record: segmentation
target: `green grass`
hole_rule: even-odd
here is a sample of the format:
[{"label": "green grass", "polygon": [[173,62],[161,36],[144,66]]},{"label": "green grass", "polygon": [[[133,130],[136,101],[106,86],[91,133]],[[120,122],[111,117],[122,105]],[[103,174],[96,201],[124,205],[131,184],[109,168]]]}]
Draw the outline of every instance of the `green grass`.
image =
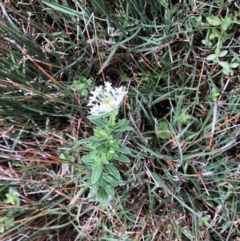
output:
[{"label": "green grass", "polygon": [[[240,15],[237,1],[157,1],[153,0],[111,1],[98,0],[82,1],[44,1],[38,0],[27,3],[13,0],[0,3],[0,178],[0,214],[0,240],[6,241],[33,240],[45,241],[58,240],[119,240],[136,241],[165,240],[174,241],[197,240],[236,241],[240,238],[239,223],[240,216],[239,201],[240,188],[239,175],[240,142],[239,137],[240,89],[239,66],[239,33]],[[88,119],[88,92],[109,80],[115,86],[126,86],[128,94],[121,109],[120,117],[128,119],[134,130],[124,134],[125,144],[131,149],[130,164],[114,162],[125,183],[115,188],[116,194],[105,208],[101,208],[97,202],[91,202],[87,197],[89,191],[85,177],[89,172],[80,160],[86,150],[77,141],[92,135],[93,126]],[[211,16],[218,16],[221,21],[230,17],[230,24],[225,30],[223,24],[211,25]],[[215,61],[208,60],[208,56],[226,50],[227,54]],[[62,153],[67,153],[67,160],[59,158]]]}]

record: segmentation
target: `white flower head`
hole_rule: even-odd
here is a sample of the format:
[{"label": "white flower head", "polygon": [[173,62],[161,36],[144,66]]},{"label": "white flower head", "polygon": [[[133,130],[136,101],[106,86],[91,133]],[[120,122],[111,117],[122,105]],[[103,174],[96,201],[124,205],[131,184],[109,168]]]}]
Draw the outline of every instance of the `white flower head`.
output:
[{"label": "white flower head", "polygon": [[105,87],[101,86],[96,88],[95,90],[90,92],[92,95],[88,104],[88,106],[91,106],[90,114],[94,115],[95,116],[102,116],[118,109],[124,97],[127,92],[124,87],[115,88],[111,86],[111,83],[107,82],[105,82]]}]

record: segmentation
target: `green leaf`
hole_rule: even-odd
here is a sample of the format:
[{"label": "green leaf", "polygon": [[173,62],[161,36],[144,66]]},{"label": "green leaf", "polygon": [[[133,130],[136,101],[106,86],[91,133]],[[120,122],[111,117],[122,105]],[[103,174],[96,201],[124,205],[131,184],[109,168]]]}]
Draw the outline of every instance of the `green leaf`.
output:
[{"label": "green leaf", "polygon": [[91,185],[90,190],[88,194],[88,198],[91,198],[95,196],[100,186],[99,187],[98,183],[94,183],[96,184]]},{"label": "green leaf", "polygon": [[116,149],[119,149],[120,142],[114,139],[109,141],[110,146]]},{"label": "green leaf", "polygon": [[83,155],[81,159],[84,164],[91,167],[94,163],[96,161],[88,155],[84,155],[84,157]]},{"label": "green leaf", "polygon": [[0,233],[4,233],[4,226],[0,226]]},{"label": "green leaf", "polygon": [[131,154],[131,153],[129,148],[124,146],[120,144],[118,149],[116,150],[118,151],[125,154]]},{"label": "green leaf", "polygon": [[104,174],[103,177],[104,181],[108,183],[112,186],[115,187],[119,185],[119,183],[113,176],[107,175]]},{"label": "green leaf", "polygon": [[101,207],[105,207],[107,203],[109,196],[107,192],[106,193],[105,189],[101,188],[97,193],[96,198],[99,203],[100,203]]},{"label": "green leaf", "polygon": [[61,153],[59,157],[61,160],[66,160],[67,159],[65,155],[63,154],[65,153]]},{"label": "green leaf", "polygon": [[106,192],[111,196],[114,196],[115,192],[113,188],[114,187],[109,186],[105,186],[103,187]]},{"label": "green leaf", "polygon": [[226,50],[221,51],[218,55],[219,57],[223,57],[227,55],[228,51]]},{"label": "green leaf", "polygon": [[195,18],[196,25],[197,27],[201,27],[202,25],[202,15],[199,15],[199,16]]},{"label": "green leaf", "polygon": [[211,31],[211,33],[209,37],[209,39],[220,38],[221,36],[220,30],[219,32],[217,29],[213,28]]},{"label": "green leaf", "polygon": [[104,184],[104,180],[101,175],[96,184],[100,186],[103,186]]},{"label": "green leaf", "polygon": [[170,139],[171,135],[170,132],[166,131],[160,131],[162,132],[158,132],[159,137],[162,139]]},{"label": "green leaf", "polygon": [[113,131],[115,132],[117,132],[130,131],[134,129],[130,126],[124,126],[119,128],[118,128]]},{"label": "green leaf", "polygon": [[82,144],[86,144],[90,142],[90,139],[88,138],[84,138],[79,140],[78,140],[74,143],[77,145]]},{"label": "green leaf", "polygon": [[[93,149],[94,149],[105,144],[106,143],[106,139],[104,140],[96,140],[92,141],[91,145]],[[95,139],[97,139],[96,137]]]},{"label": "green leaf", "polygon": [[161,181],[162,182],[160,177],[158,176],[160,175],[155,172],[152,172],[152,177],[153,175],[154,181],[155,183],[160,186]]},{"label": "green leaf", "polygon": [[129,121],[125,119],[123,119],[119,120],[116,124],[116,127],[120,127],[125,126],[129,124]]},{"label": "green leaf", "polygon": [[219,64],[221,66],[226,69],[230,69],[230,66],[228,62],[224,61],[220,61]]},{"label": "green leaf", "polygon": [[83,180],[89,182],[87,185],[89,186],[92,185],[91,180],[91,176],[93,175],[89,174],[87,174],[83,176]]},{"label": "green leaf", "polygon": [[215,54],[211,54],[209,55],[208,55],[206,59],[209,61],[211,61],[215,59],[216,59],[216,55]]},{"label": "green leaf", "polygon": [[107,156],[107,153],[106,152],[102,152],[101,155],[101,161],[105,164],[109,164]]},{"label": "green leaf", "polygon": [[217,38],[212,34],[209,35],[209,40],[214,40],[212,39]]},{"label": "green leaf", "polygon": [[89,117],[88,115],[88,119],[94,124],[100,127],[104,127],[106,124],[106,120],[105,122],[102,118],[90,115]]},{"label": "green leaf", "polygon": [[209,215],[207,215],[199,219],[199,225],[200,227],[204,226],[209,227],[210,226],[211,216]]},{"label": "green leaf", "polygon": [[106,130],[101,127],[98,127],[94,128],[94,137],[91,136],[93,140],[95,137],[95,140],[101,141],[104,140],[108,140],[110,136],[110,135]]},{"label": "green leaf", "polygon": [[210,47],[212,46],[212,43],[207,39],[205,39],[201,41],[205,46]]},{"label": "green leaf", "polygon": [[211,92],[210,97],[213,101],[216,101],[218,97],[220,94],[217,88],[212,88]]},{"label": "green leaf", "polygon": [[130,163],[131,161],[130,160],[127,156],[120,154],[119,156],[115,158],[115,159],[124,163]]},{"label": "green leaf", "polygon": [[227,68],[223,68],[222,71],[224,74],[228,76],[228,75],[232,75],[233,74],[233,70],[232,72],[231,70]]},{"label": "green leaf", "polygon": [[93,148],[96,148],[106,143],[106,140],[94,140],[94,142],[93,140],[91,144]]},{"label": "green leaf", "polygon": [[227,31],[231,25],[232,23],[232,21],[230,17],[226,17],[221,23],[221,30],[223,31]]},{"label": "green leaf", "polygon": [[157,124],[157,131],[165,131],[168,127],[168,123],[166,122],[161,122]]},{"label": "green leaf", "polygon": [[222,38],[221,37],[221,41],[222,45],[225,41],[230,39],[230,37],[231,39],[234,34],[232,33],[228,33],[230,34],[224,34]]},{"label": "green leaf", "polygon": [[169,139],[171,136],[169,132],[168,130],[167,132],[168,124],[167,122],[161,122],[156,125],[157,133],[161,139]]},{"label": "green leaf", "polygon": [[[109,152],[107,154],[107,160],[110,161],[113,157],[113,153]],[[109,164],[109,163],[110,162],[106,163]]]},{"label": "green leaf", "polygon": [[101,129],[100,131],[99,129],[99,134],[103,136],[104,137],[108,137],[109,135],[106,130]]},{"label": "green leaf", "polygon": [[186,110],[182,109],[181,109],[179,113],[179,116],[177,118],[178,123],[181,124],[187,124],[190,118],[191,120],[192,116],[186,113]]},{"label": "green leaf", "polygon": [[222,21],[221,20],[218,16],[210,16],[208,17],[207,18],[207,22],[213,26],[219,26],[220,25]]},{"label": "green leaf", "polygon": [[235,63],[237,62],[231,64],[231,68],[237,68],[239,65],[239,63]]},{"label": "green leaf", "polygon": [[8,216],[8,214],[5,214],[7,215],[1,218],[0,219],[0,226],[1,224],[0,229],[0,233],[3,233],[5,229],[9,229],[8,228],[13,226],[14,224],[14,218]]},{"label": "green leaf", "polygon": [[[94,160],[94,163],[92,168],[95,168],[95,166],[98,166],[103,163],[103,160],[101,156],[97,155],[96,156]],[[91,153],[90,152],[90,154],[91,154]]]},{"label": "green leaf", "polygon": [[103,167],[103,163],[99,163],[101,164],[94,166],[94,167],[91,178],[92,184],[96,183],[100,177],[102,172]]},{"label": "green leaf", "polygon": [[108,170],[109,174],[110,174],[117,179],[121,179],[121,178],[120,174],[118,170],[115,166],[111,164],[107,164],[106,166],[105,164],[105,168]]},{"label": "green leaf", "polygon": [[11,204],[15,206],[19,206],[20,204],[19,193],[14,190],[15,189],[10,188],[8,194],[6,194],[6,198],[7,198],[5,201],[5,203],[7,203]]}]

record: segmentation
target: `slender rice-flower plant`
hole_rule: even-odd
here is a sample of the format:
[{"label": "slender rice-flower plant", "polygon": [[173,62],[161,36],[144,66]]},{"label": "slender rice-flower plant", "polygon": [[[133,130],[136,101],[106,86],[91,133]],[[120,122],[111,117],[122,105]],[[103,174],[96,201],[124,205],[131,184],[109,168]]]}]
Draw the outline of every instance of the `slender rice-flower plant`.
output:
[{"label": "slender rice-flower plant", "polygon": [[88,197],[91,200],[99,202],[102,207],[105,207],[115,195],[115,190],[114,188],[123,183],[120,172],[114,165],[114,161],[120,161],[128,164],[131,160],[126,156],[130,154],[130,149],[123,145],[122,136],[124,131],[131,131],[132,127],[128,126],[129,122],[125,119],[117,120],[118,111],[123,100],[127,92],[124,87],[115,88],[110,85],[112,84],[106,81],[104,86],[97,87],[94,91],[91,91],[91,96],[88,105],[91,107],[88,119],[96,126],[93,130],[93,135],[85,139],[79,140],[79,144],[84,145],[87,149],[87,153],[81,157],[82,162],[89,170],[90,175],[86,175],[87,184],[90,189]]}]

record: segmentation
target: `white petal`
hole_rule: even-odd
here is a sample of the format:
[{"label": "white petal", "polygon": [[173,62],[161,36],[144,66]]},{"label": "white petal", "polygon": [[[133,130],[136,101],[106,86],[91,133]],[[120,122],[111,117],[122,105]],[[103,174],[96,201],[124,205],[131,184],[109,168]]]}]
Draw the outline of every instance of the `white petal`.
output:
[{"label": "white petal", "polygon": [[112,88],[111,83],[109,82],[105,82],[105,90],[110,93]]}]

